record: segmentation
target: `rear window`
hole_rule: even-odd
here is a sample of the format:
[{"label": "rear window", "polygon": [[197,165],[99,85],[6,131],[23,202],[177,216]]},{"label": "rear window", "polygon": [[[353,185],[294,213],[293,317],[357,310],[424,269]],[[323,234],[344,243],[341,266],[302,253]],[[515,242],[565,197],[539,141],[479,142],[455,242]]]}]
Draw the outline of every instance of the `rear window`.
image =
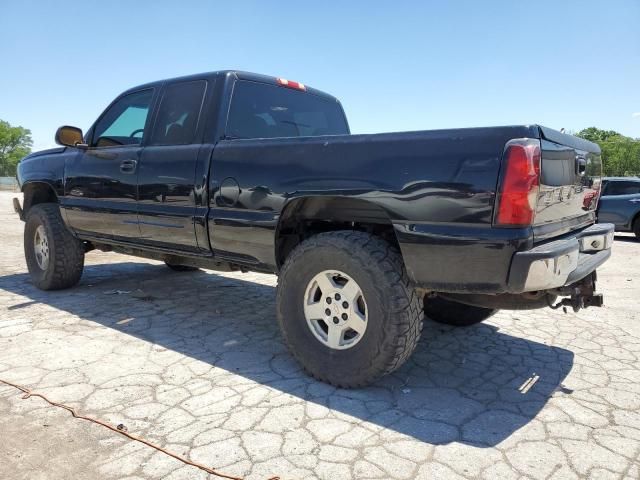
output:
[{"label": "rear window", "polygon": [[237,81],[234,88],[227,124],[226,135],[231,138],[270,138],[349,134],[348,128],[342,109],[336,101],[311,94],[279,86],[247,81]]}]

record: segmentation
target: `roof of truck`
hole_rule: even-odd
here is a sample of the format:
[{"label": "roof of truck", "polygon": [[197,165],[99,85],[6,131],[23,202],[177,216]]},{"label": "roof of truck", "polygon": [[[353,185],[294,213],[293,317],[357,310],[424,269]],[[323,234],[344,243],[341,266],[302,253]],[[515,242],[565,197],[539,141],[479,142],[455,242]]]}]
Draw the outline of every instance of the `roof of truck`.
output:
[{"label": "roof of truck", "polygon": [[[168,82],[178,82],[207,79],[212,79],[220,77],[231,76],[239,79],[276,85],[279,77],[259,74],[237,70],[220,70],[218,71],[207,72],[159,80],[135,86],[122,93],[126,93],[150,87],[156,87]],[[305,83],[305,91],[309,93],[339,102],[337,98],[327,93],[309,86]]]},{"label": "roof of truck", "polygon": [[632,176],[623,177],[619,176],[613,176],[609,177],[603,177],[603,180],[612,181],[636,181],[640,182],[640,177]]}]

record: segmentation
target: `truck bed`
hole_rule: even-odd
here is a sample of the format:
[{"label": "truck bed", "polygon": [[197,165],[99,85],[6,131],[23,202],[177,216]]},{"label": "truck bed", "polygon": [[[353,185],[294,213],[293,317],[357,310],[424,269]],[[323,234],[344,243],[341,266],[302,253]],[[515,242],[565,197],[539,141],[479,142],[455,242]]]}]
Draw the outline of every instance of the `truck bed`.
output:
[{"label": "truck bed", "polygon": [[[209,232],[212,247],[217,253],[231,258],[241,255],[264,267],[276,266],[273,230],[283,209],[298,199],[316,196],[357,199],[339,212],[330,212],[337,220],[354,218],[365,205],[376,205],[379,222],[392,221],[404,256],[411,258],[407,263],[410,275],[421,284],[445,291],[501,292],[506,290],[507,275],[513,253],[533,247],[536,242],[588,226],[594,222],[593,208],[582,209],[583,198],[591,189],[582,190],[566,172],[568,152],[575,147],[585,149],[595,160],[599,152],[594,144],[535,125],[356,135],[270,139],[224,140],[217,145],[213,154],[212,191],[240,169],[243,174],[238,178],[240,194],[234,210],[214,205],[209,212]],[[505,144],[513,138],[539,138],[543,142],[542,177],[546,182],[538,202],[539,217],[533,227],[513,228],[493,228],[494,206]],[[237,241],[238,225],[244,225],[245,238],[241,245]],[[569,200],[553,194],[563,189],[574,193]],[[414,252],[417,237],[422,245]],[[254,225],[259,218],[260,228]]]}]

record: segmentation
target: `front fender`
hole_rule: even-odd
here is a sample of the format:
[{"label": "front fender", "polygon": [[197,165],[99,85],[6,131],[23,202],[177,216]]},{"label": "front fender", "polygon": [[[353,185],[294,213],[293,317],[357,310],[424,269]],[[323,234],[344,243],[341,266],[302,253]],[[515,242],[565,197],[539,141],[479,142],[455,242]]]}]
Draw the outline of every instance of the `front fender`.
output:
[{"label": "front fender", "polygon": [[43,183],[52,188],[56,195],[60,196],[64,196],[64,172],[65,162],[67,155],[63,155],[67,148],[56,148],[32,154],[22,159],[18,166],[16,177],[21,191],[24,191],[26,185],[30,183]]}]

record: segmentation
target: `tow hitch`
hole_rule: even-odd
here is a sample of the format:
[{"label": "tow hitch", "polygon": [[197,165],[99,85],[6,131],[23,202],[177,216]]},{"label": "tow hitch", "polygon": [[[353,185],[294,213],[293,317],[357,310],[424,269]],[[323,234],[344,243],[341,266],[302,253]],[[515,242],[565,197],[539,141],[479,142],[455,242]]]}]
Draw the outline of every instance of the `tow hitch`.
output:
[{"label": "tow hitch", "polygon": [[596,272],[594,272],[581,280],[575,283],[555,290],[553,293],[559,296],[570,297],[564,298],[554,305],[549,301],[549,308],[556,309],[562,307],[566,314],[566,307],[572,307],[573,311],[577,312],[582,308],[595,307],[599,307],[603,306],[603,295],[595,293]]}]

